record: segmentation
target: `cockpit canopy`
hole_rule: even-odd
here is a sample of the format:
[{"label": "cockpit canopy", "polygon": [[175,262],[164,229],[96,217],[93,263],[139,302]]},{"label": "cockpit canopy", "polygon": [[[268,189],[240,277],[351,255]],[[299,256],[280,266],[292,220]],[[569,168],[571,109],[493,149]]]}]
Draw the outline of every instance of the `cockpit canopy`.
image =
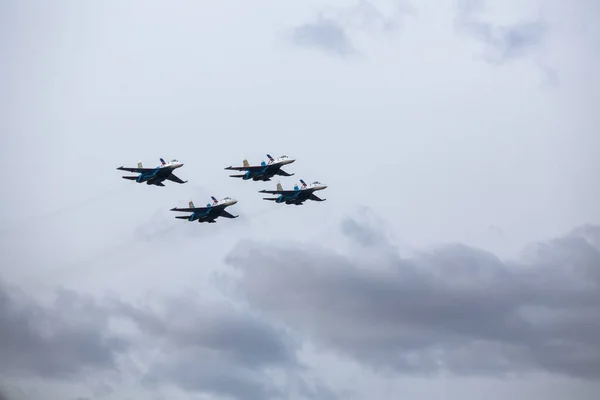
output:
[{"label": "cockpit canopy", "polygon": [[320,182],[316,181],[315,181],[311,184],[316,185],[322,185]]},{"label": "cockpit canopy", "polygon": [[173,159],[172,158],[171,163],[177,163],[180,162],[176,159]]},{"label": "cockpit canopy", "polygon": [[230,197],[226,197],[222,200],[227,201],[232,199]]},{"label": "cockpit canopy", "polygon": [[283,155],[279,157],[281,158],[279,159],[283,159],[290,158],[286,155]]}]

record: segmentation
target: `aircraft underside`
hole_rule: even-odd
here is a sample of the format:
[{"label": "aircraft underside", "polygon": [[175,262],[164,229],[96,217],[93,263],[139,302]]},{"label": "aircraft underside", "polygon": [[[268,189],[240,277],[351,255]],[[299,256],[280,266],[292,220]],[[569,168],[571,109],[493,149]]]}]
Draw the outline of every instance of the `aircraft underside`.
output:
[{"label": "aircraft underside", "polygon": [[183,181],[171,172],[166,173],[164,172],[160,172],[156,174],[140,175],[136,177],[128,176],[123,176],[123,179],[134,180],[139,183],[144,183],[144,181],[147,185],[164,186],[163,181],[167,180],[182,184],[188,181]]},{"label": "aircraft underside", "polygon": [[161,182],[166,178],[154,178],[156,179],[151,179],[147,181],[146,182],[147,185],[166,186]]},{"label": "aircraft underside", "polygon": [[271,181],[271,177],[269,176],[257,176],[252,178],[253,181],[262,181],[266,182],[267,181]]},{"label": "aircraft underside", "polygon": [[206,217],[202,217],[197,220],[200,223],[206,222],[209,223],[216,223],[216,217],[212,217],[208,218]]},{"label": "aircraft underside", "polygon": [[284,203],[288,205],[303,205],[305,201],[309,200],[318,201],[324,201],[324,200],[318,197],[313,193],[312,193],[307,196],[303,195],[299,197],[295,197],[287,198],[283,197],[273,198],[264,198],[265,200],[269,200],[274,201],[278,203]]},{"label": "aircraft underside", "polygon": [[293,198],[291,199],[283,199],[279,202],[285,202],[285,204],[292,205],[290,204],[297,205],[301,205],[308,199],[304,198]]},{"label": "aircraft underside", "polygon": [[238,178],[242,178],[244,180],[248,180],[268,182],[276,175],[281,176],[291,176],[295,174],[290,174],[280,169],[282,167],[278,166],[279,167],[272,167],[272,169],[261,170],[255,171],[247,171],[247,173],[230,175],[230,177]]}]

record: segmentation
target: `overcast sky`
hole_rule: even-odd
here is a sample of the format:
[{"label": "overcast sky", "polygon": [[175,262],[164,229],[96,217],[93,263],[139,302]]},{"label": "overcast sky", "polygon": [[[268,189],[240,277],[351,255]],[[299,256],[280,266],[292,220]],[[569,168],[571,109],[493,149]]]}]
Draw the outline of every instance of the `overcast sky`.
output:
[{"label": "overcast sky", "polygon": [[[0,1],[0,154],[5,166],[0,225],[0,400],[243,399],[501,399],[596,399],[600,388],[600,112],[600,27],[600,5],[594,0],[461,0],[197,1],[102,1]],[[155,187],[124,180],[117,166],[157,166],[161,157],[186,163],[175,174],[189,183]],[[267,182],[240,181],[222,168],[265,160],[266,153],[298,159],[284,170],[296,175]],[[170,207],[208,204],[211,195],[239,200],[229,210],[240,218],[201,225],[175,219]],[[263,201],[259,189],[291,188],[300,179],[329,185],[320,195],[328,201],[295,207]]]}]

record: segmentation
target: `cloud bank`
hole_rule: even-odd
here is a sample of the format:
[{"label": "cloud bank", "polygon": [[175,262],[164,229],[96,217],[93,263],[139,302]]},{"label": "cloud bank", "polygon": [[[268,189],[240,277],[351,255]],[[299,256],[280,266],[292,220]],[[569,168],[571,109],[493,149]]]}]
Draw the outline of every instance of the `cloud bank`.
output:
[{"label": "cloud bank", "polygon": [[[342,254],[332,249],[289,243],[240,242],[225,261],[241,273],[234,280],[234,304],[202,300],[194,293],[184,293],[175,298],[160,298],[146,304],[129,304],[116,297],[95,298],[64,289],[58,292],[53,306],[46,307],[6,284],[0,285],[0,371],[4,377],[30,377],[67,381],[91,374],[103,376],[104,395],[118,391],[119,375],[128,374],[146,390],[167,386],[191,393],[203,393],[223,398],[336,398],[335,390],[318,381],[309,386],[305,373],[311,367],[300,360],[301,345],[309,342],[324,352],[346,356],[373,371],[404,375],[448,374],[466,376],[504,377],[542,372],[595,381],[600,378],[600,226],[583,226],[559,238],[528,247],[519,261],[504,261],[488,252],[459,244],[450,244],[419,253],[410,258],[401,257],[377,226],[376,220],[347,218],[340,222],[340,232],[351,242],[354,251]],[[135,359],[142,367],[133,368]]]},{"label": "cloud bank", "polygon": [[[390,253],[382,259],[375,254],[388,245],[375,230],[359,229],[357,222],[350,220],[342,225],[344,233],[355,242],[360,254],[343,255],[327,249],[308,249],[293,244],[277,246],[264,243],[244,242],[226,260],[244,274],[237,286],[250,304],[289,324],[324,347],[347,355],[374,368],[392,369],[402,373],[422,374],[447,373],[472,376],[485,375],[500,376],[541,371],[588,379],[600,379],[600,255],[599,250],[600,226],[583,227],[561,238],[540,244],[528,250],[526,258],[520,261],[504,261],[485,251],[458,244],[443,246],[408,259]],[[374,248],[370,236],[381,244]]]}]

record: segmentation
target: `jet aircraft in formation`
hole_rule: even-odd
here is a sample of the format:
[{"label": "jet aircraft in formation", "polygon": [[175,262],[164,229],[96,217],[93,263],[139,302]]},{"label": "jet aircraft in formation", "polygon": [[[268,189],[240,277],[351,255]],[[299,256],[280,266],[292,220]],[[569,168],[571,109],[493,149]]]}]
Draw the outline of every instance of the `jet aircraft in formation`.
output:
[{"label": "jet aircraft in formation", "polygon": [[[232,170],[245,171],[245,173],[229,176],[245,180],[262,181],[269,181],[276,175],[289,177],[295,174],[282,171],[281,167],[292,163],[296,160],[284,155],[276,159],[267,154],[268,162],[262,161],[261,165],[250,166],[247,160],[243,161],[243,167],[228,167],[224,170]],[[182,184],[187,182],[182,180],[173,174],[174,170],[183,166],[184,164],[175,159],[167,163],[160,157],[161,165],[154,168],[143,168],[142,161],[138,162],[138,168],[118,167],[117,170],[136,172],[138,176],[123,176],[124,179],[133,180],[139,183],[145,182],[149,185],[164,186],[163,181],[168,180]],[[169,211],[192,212],[186,216],[176,216],[175,218],[187,220],[191,222],[196,221],[200,222],[215,223],[217,218],[221,217],[233,219],[240,216],[231,214],[224,209],[237,203],[237,200],[228,197],[218,200],[211,195],[212,202],[203,207],[195,207],[193,201],[189,201],[189,208],[173,208]],[[326,201],[314,195],[314,191],[325,190],[327,186],[316,181],[307,186],[304,180],[300,179],[301,186],[295,185],[293,190],[283,190],[281,183],[277,183],[277,191],[262,190],[258,193],[278,194],[276,198],[263,198],[278,203],[301,205],[307,200],[319,201]]]},{"label": "jet aircraft in formation", "polygon": [[212,195],[213,204],[208,203],[206,207],[195,207],[193,201],[189,201],[189,208],[173,208],[169,211],[192,212],[189,216],[177,216],[174,218],[182,219],[186,219],[191,222],[196,220],[200,223],[205,222],[212,223],[216,223],[215,219],[219,217],[231,218],[231,219],[239,217],[231,214],[224,209],[237,203],[237,200],[226,197],[219,201]]},{"label": "jet aircraft in formation", "polygon": [[162,182],[168,180],[182,184],[188,182],[182,180],[173,174],[174,170],[183,166],[184,164],[175,159],[174,159],[167,163],[163,158],[159,158],[162,164],[154,168],[144,168],[141,161],[138,162],[137,168],[125,167],[121,166],[116,169],[121,170],[140,173],[138,176],[123,176],[123,179],[134,180],[140,183],[146,182],[148,185],[165,186]]},{"label": "jet aircraft in formation", "polygon": [[298,205],[302,205],[307,200],[320,201],[324,201],[327,199],[322,199],[316,196],[314,192],[319,190],[323,190],[327,188],[327,186],[320,183],[321,182],[316,181],[308,185],[300,178],[301,188],[296,185],[294,186],[293,190],[283,190],[282,186],[279,182],[277,185],[277,190],[272,191],[268,190],[262,190],[258,192],[261,193],[278,194],[279,196],[275,198],[262,198],[265,200],[275,201],[277,203],[281,203]]},{"label": "jet aircraft in formation", "polygon": [[283,155],[275,160],[271,155],[267,154],[269,160],[268,163],[263,160],[260,165],[250,166],[248,160],[243,160],[243,166],[237,167],[230,166],[225,168],[225,170],[247,171],[243,174],[230,175],[230,177],[242,178],[244,180],[252,179],[254,181],[270,181],[272,177],[276,175],[285,176],[290,176],[295,175],[286,172],[281,169],[284,165],[293,163],[296,160],[285,155]]}]

